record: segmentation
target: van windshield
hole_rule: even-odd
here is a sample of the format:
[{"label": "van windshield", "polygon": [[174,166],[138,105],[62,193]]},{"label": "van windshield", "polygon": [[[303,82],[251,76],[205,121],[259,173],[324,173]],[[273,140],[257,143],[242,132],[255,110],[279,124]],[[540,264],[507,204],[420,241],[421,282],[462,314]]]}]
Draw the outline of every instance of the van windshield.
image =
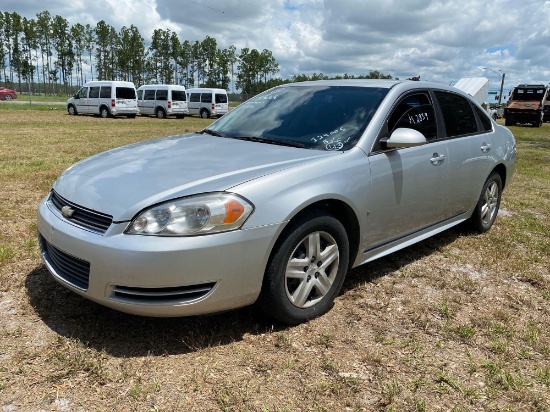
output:
[{"label": "van windshield", "polygon": [[116,87],[116,98],[119,99],[136,99],[136,93],[135,89],[127,87]]},{"label": "van windshield", "polygon": [[172,100],[175,101],[186,101],[186,95],[185,91],[173,90],[172,91]]},{"label": "van windshield", "polygon": [[281,86],[267,91],[245,102],[211,125],[208,130],[217,131],[219,135],[230,138],[253,138],[283,143],[298,144],[306,148],[322,150],[349,150],[356,144],[388,91],[384,88],[345,86]]}]

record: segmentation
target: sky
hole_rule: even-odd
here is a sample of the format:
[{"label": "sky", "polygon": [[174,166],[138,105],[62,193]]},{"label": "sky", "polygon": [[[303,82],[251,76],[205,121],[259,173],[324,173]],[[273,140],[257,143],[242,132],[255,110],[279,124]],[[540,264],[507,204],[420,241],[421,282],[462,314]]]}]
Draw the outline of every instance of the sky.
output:
[{"label": "sky", "polygon": [[168,29],[177,33],[181,41],[201,41],[207,36],[215,38],[219,48],[236,47],[238,53],[243,47],[271,50],[280,67],[277,77],[290,78],[294,75],[320,73],[330,76],[347,74],[360,75],[375,69],[401,79],[415,76],[438,83],[453,84],[463,77],[488,77],[490,89],[498,89],[505,74],[504,88],[508,90],[519,84],[550,84],[550,0],[446,0],[184,0],[104,0],[100,1],[70,0],[0,0],[0,11],[18,13],[27,18],[36,18],[37,13],[47,10],[52,16],[60,15],[73,24],[78,23],[95,25],[102,19],[119,31],[124,26],[135,25],[147,42],[155,28]]}]

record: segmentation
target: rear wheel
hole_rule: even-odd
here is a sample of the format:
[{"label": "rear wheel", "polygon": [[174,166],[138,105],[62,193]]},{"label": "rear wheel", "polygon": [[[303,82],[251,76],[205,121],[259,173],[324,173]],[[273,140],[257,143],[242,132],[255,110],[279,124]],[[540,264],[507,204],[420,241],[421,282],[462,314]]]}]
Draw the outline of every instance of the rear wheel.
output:
[{"label": "rear wheel", "polygon": [[347,272],[349,259],[349,247],[347,234],[341,223],[334,217],[317,212],[312,212],[289,224],[276,246],[268,264],[259,301],[264,311],[275,319],[288,324],[297,324],[322,315],[330,309],[341,288]]},{"label": "rear wheel", "polygon": [[109,111],[107,107],[104,106],[100,108],[100,116],[103,118],[108,118],[110,115]]},{"label": "rear wheel", "polygon": [[200,112],[201,117],[204,119],[206,119],[210,117],[210,112],[209,114],[208,110],[204,109]]},{"label": "rear wheel", "polygon": [[468,222],[471,229],[481,233],[488,231],[492,226],[497,216],[500,204],[502,191],[502,181],[501,177],[497,172],[493,172],[486,181],[484,185],[479,199],[473,214]]},{"label": "rear wheel", "polygon": [[165,109],[159,108],[156,112],[156,117],[160,119],[162,119],[166,118],[166,114],[164,110]]}]

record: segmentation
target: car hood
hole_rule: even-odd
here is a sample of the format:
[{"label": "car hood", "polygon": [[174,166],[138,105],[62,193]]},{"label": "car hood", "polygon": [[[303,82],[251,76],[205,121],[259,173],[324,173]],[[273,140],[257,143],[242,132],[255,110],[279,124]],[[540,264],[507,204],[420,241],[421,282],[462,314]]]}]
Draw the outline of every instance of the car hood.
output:
[{"label": "car hood", "polygon": [[139,211],[156,203],[175,198],[201,193],[227,190],[236,185],[252,179],[300,164],[336,154],[336,152],[327,152],[215,137],[208,135],[193,133],[138,143],[101,153],[77,163],[66,170],[54,184],[54,190],[65,199],[87,208],[113,216],[114,221],[128,221]]}]

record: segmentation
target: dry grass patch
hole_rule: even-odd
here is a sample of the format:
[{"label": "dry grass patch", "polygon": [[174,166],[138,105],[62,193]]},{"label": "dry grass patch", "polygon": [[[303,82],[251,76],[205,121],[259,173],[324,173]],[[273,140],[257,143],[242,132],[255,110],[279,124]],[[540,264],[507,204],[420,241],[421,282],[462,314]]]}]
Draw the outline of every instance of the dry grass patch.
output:
[{"label": "dry grass patch", "polygon": [[0,411],[61,410],[171,411],[175,410],[234,411],[548,411],[550,407],[550,245],[550,124],[540,128],[512,127],[518,139],[519,157],[517,174],[504,193],[502,208],[493,230],[484,235],[474,235],[457,228],[350,272],[333,309],[323,317],[293,328],[274,324],[251,307],[218,315],[176,319],[142,318],[112,311],[76,296],[52,280],[40,260],[36,242],[36,206],[59,174],[73,162],[111,147],[203,128],[210,122],[195,118],[159,120],[153,118],[105,119],[84,116],[70,117],[60,110],[46,111],[0,110],[5,126],[0,132],[0,170],[2,231],[0,235]]}]

